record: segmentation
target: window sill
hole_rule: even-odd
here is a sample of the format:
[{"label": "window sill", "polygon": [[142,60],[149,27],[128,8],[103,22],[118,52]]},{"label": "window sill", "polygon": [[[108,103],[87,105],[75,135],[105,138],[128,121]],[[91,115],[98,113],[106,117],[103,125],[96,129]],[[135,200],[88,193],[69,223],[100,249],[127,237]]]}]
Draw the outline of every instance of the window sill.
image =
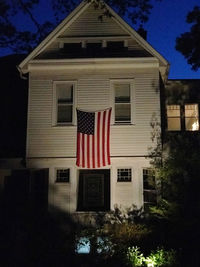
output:
[{"label": "window sill", "polygon": [[115,124],[111,124],[111,126],[121,126],[119,127],[124,126],[135,126],[135,124],[133,123],[113,123]]},{"label": "window sill", "polygon": [[77,125],[71,124],[56,124],[51,126],[54,128],[58,128],[69,127],[74,127]]}]

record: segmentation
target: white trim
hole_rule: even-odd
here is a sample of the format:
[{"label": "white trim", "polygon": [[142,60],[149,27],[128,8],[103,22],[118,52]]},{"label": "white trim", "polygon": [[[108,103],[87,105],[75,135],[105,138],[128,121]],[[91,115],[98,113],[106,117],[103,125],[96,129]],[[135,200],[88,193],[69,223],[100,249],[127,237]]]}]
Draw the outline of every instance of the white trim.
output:
[{"label": "white trim", "polygon": [[[116,167],[116,183],[121,185],[122,184],[128,184],[133,183],[133,173],[134,175],[133,167],[131,166],[125,166],[127,165],[121,166],[122,165]],[[130,169],[131,171],[131,181],[118,181],[118,169]]]},{"label": "white trim", "polygon": [[77,60],[79,59],[69,60],[47,60],[35,61],[31,61],[28,67],[28,71],[41,71],[74,70],[86,70],[90,69],[94,70],[109,69],[132,69],[157,68],[159,67],[159,63],[157,59],[153,58],[143,58],[139,59],[133,58],[111,58],[109,59],[84,59]]},{"label": "white trim", "polygon": [[[66,167],[54,167],[54,178],[53,176],[54,181],[53,179],[54,184],[58,185],[63,184],[69,184],[70,186],[71,182],[71,169],[73,168],[68,167],[64,166]],[[69,169],[69,182],[56,182],[57,176],[57,170],[67,170],[65,169]]]},{"label": "white trim", "polygon": [[[69,126],[75,126],[76,124],[76,104],[77,94],[76,96],[77,88],[77,81],[73,80],[66,80],[64,81],[53,81],[53,97],[52,120],[52,126],[58,127]],[[56,85],[58,84],[72,84],[73,86],[73,103],[72,118],[72,122],[70,123],[57,123],[57,94]]]},{"label": "white trim", "polygon": [[[135,96],[136,98],[135,91],[135,80],[133,79],[128,79],[124,78],[126,79],[111,79],[110,82],[110,104],[112,108],[111,123],[111,125],[122,126],[127,126],[135,124],[136,119],[135,114],[136,113],[135,110],[136,101]],[[123,84],[125,83],[130,84],[130,90],[131,98],[130,96],[131,110],[131,121],[130,123],[118,124],[120,123],[115,123],[115,102],[114,85],[117,84]]]}]

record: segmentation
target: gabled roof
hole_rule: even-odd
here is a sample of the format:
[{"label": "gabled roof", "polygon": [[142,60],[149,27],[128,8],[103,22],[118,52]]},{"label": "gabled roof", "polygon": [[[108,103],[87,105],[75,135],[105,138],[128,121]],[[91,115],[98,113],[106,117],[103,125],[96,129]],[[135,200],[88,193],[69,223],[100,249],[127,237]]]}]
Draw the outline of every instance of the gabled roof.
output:
[{"label": "gabled roof", "polygon": [[[86,9],[90,7],[90,6],[95,0],[89,3],[86,1],[82,1],[64,20],[45,38],[19,65],[19,69],[24,73],[28,72],[28,68],[27,67],[29,62],[35,58],[41,53],[57,39],[55,38],[57,38],[62,35],[64,31],[71,26],[71,25]],[[145,50],[150,53],[153,57],[157,58],[160,63],[160,66],[167,68],[168,68],[169,64],[164,58],[164,57],[157,52],[149,43],[145,40],[131,27],[111,8],[106,4],[105,5],[107,9],[108,9],[112,16],[111,18],[119,25],[119,28],[123,30],[133,39]]]}]

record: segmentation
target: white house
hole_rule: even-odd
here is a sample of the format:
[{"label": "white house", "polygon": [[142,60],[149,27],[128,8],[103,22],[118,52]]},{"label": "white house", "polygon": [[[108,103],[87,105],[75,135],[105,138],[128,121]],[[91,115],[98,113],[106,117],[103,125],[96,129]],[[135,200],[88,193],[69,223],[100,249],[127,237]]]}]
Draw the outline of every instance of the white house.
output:
[{"label": "white house", "polygon": [[[49,34],[19,66],[22,75],[29,73],[29,87],[26,164],[28,169],[48,169],[48,199],[49,207],[72,213],[88,211],[102,211],[114,209],[115,204],[129,207],[133,204],[140,208],[146,202],[151,201],[152,197],[148,193],[148,184],[146,180],[149,174],[148,148],[155,145],[151,138],[152,131],[151,122],[155,119],[160,123],[160,85],[167,77],[169,63],[156,51],[133,29],[108,6],[104,6],[112,15],[99,20],[99,16],[103,13],[102,9],[94,9],[94,4],[83,1],[53,32]],[[85,168],[76,166],[77,137],[77,124],[76,109],[92,112],[108,109],[112,108],[110,127],[110,154],[111,164],[98,168]]]}]

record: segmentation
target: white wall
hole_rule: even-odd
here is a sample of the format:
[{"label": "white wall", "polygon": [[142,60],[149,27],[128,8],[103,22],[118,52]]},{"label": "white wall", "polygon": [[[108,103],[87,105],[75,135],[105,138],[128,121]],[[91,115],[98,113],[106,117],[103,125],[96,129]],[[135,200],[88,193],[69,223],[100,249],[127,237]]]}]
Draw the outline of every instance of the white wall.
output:
[{"label": "white wall", "polygon": [[80,72],[80,71],[41,72],[35,72],[30,74],[29,103],[27,150],[27,157],[76,157],[76,134],[77,126],[52,127],[53,98],[53,81],[64,80],[73,80],[77,81],[77,107],[81,109],[91,110],[98,110],[110,107],[112,102],[110,91],[111,89],[111,80],[125,78],[134,80],[135,100],[135,124],[122,126],[118,125],[111,125],[111,156],[144,156],[148,154],[148,147],[152,146],[151,137],[152,128],[150,124],[154,113],[160,121],[160,105],[159,82],[159,74],[157,69],[134,70],[134,69],[123,70],[97,71],[93,70]]}]

